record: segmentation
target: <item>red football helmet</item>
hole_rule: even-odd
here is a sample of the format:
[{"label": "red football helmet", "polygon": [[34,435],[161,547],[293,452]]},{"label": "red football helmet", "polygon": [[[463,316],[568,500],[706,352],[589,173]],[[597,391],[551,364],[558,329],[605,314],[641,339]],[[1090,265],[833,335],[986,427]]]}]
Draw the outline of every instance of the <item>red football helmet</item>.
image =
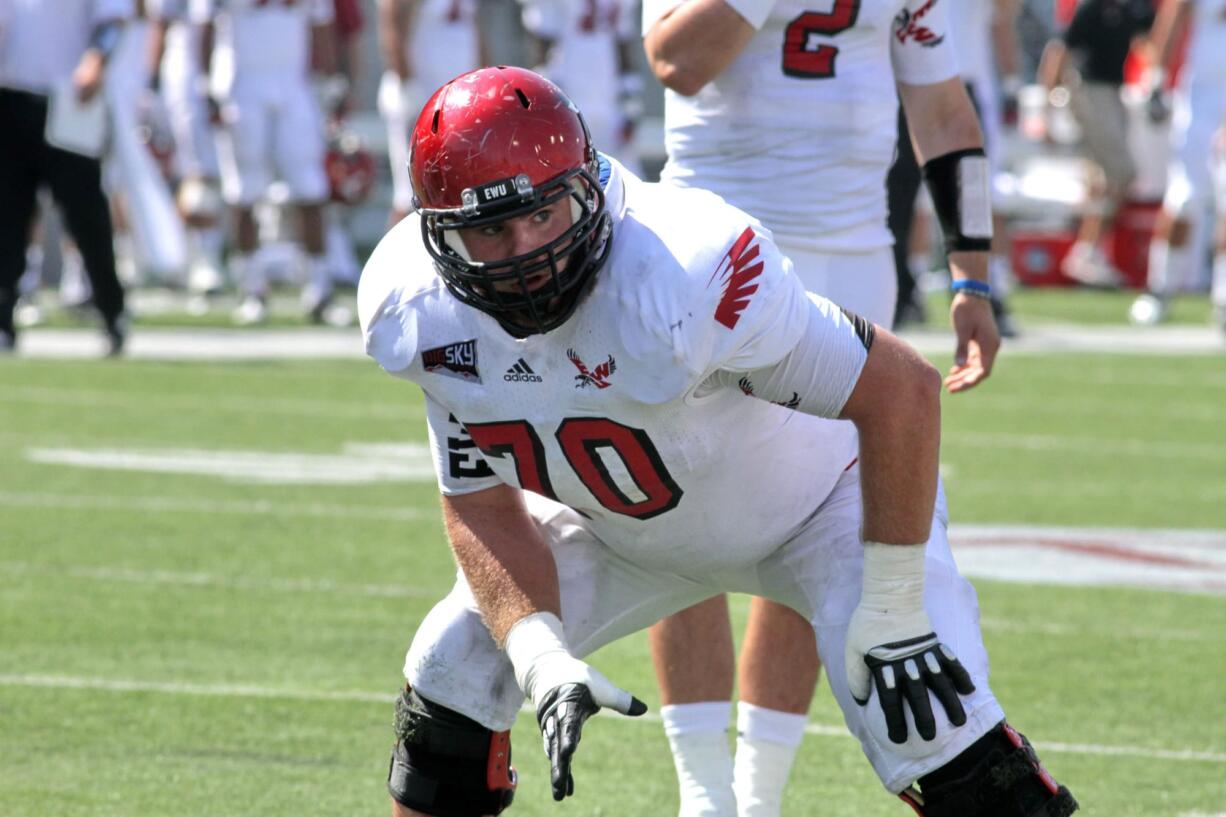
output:
[{"label": "red football helmet", "polygon": [[325,171],[329,183],[331,200],[348,205],[354,205],[362,202],[368,197],[373,187],[376,175],[375,161],[356,133],[339,127],[330,136],[325,157]]},{"label": "red football helmet", "polygon": [[[445,84],[426,102],[411,136],[410,173],[424,240],[447,287],[459,300],[491,315],[510,333],[519,336],[552,331],[568,319],[606,258],[610,247],[611,219],[605,209],[597,154],[582,116],[561,90],[544,78],[526,69],[499,66],[472,71]],[[487,225],[535,212],[568,196],[571,200],[572,225],[559,237],[532,252],[494,262],[472,262],[457,229]],[[550,282],[532,291],[525,280],[544,271]],[[518,284],[511,293],[491,286],[504,281]]]}]

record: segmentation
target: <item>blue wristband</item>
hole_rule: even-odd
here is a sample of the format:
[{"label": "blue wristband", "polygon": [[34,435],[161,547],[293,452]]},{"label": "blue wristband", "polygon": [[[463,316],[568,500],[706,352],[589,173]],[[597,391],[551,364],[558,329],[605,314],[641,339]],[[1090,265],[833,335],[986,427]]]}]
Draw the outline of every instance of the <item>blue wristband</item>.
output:
[{"label": "blue wristband", "polygon": [[991,297],[992,291],[990,285],[984,282],[971,279],[962,279],[951,282],[950,290],[954,293],[964,292],[969,295],[987,299]]}]

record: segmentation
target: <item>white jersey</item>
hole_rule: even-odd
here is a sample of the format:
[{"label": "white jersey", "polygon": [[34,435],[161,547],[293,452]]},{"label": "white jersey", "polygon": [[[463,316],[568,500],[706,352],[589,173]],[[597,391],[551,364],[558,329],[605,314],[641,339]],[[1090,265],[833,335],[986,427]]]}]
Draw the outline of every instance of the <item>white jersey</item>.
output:
[{"label": "white jersey", "polygon": [[1191,41],[1185,69],[1197,80],[1212,82],[1226,82],[1226,0],[1184,0],[1193,6]]},{"label": "white jersey", "polygon": [[[886,225],[885,177],[894,158],[897,122],[896,80],[922,86],[958,76],[957,60],[948,40],[947,0],[825,0],[816,11],[812,0],[779,0],[763,26],[727,69],[692,98],[666,91],[666,143],[669,159],[664,175],[667,180],[709,188],[759,218],[780,236],[824,252],[857,252],[890,245],[892,239]],[[672,0],[655,0],[644,5],[644,33],[673,4]]]},{"label": "white jersey", "polygon": [[950,38],[955,48],[962,78],[973,83],[985,93],[990,92],[996,74],[992,35],[992,24],[995,12],[995,0],[953,0],[949,11],[950,29]]},{"label": "white jersey", "polygon": [[[479,66],[479,47],[477,33],[477,0],[424,0],[416,6],[411,33],[404,47],[415,83],[426,96],[457,76]],[[425,103],[424,95],[419,102]]]},{"label": "white jersey", "polygon": [[444,494],[461,494],[508,483],[554,499],[583,514],[602,543],[638,565],[692,575],[755,562],[779,548],[819,506],[857,454],[849,423],[831,423],[753,398],[748,372],[777,363],[794,348],[819,309],[824,355],[823,402],[842,407],[867,356],[845,315],[827,300],[807,295],[764,227],[704,190],[645,184],[614,164],[605,189],[614,224],[611,254],[571,319],[549,333],[514,339],[491,317],[459,302],[436,275],[414,213],[380,242],[362,275],[357,299],[367,352],[387,371],[423,387],[439,485]]},{"label": "white jersey", "polygon": [[192,14],[194,21],[215,21],[215,40],[211,81],[214,92],[224,96],[237,79],[278,82],[290,79],[305,79],[310,75],[311,27],[331,22],[334,12],[332,0],[192,0]]},{"label": "white jersey", "polygon": [[563,89],[584,114],[617,105],[620,64],[617,45],[638,35],[633,0],[524,0],[523,23],[530,32],[553,43],[547,62],[541,69],[544,74]]}]

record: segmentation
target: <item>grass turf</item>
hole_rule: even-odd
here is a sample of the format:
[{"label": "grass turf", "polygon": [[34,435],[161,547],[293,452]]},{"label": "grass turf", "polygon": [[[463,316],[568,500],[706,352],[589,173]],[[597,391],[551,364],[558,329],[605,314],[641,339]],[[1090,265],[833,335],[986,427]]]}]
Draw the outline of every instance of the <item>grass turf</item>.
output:
[{"label": "grass turf", "polygon": [[[78,808],[96,816],[386,814],[383,780],[401,654],[414,628],[453,576],[431,484],[303,485],[235,483],[208,476],[86,469],[28,461],[29,448],[180,447],[336,454],[349,442],[423,442],[422,407],[416,391],[361,362],[226,363],[52,362],[15,359],[0,364],[0,649],[0,814],[36,817]],[[1039,743],[1049,767],[1079,795],[1087,815],[1215,815],[1226,796],[1226,745],[1221,737],[1226,598],[1147,591],[978,583],[996,690],[1015,722]],[[1035,356],[1005,358],[992,381],[972,394],[947,399],[943,456],[954,521],[1224,529],[1226,373],[1216,357]],[[671,761],[658,722],[603,715],[588,725],[576,764],[577,797],[558,807],[549,800],[547,772],[532,718],[522,717],[514,732],[521,787],[513,814],[672,815],[677,807]],[[786,801],[785,814],[900,815],[907,809],[884,795],[854,742],[838,733],[842,717],[822,687]],[[604,649],[594,660],[612,678],[658,707],[644,640],[640,635]],[[746,602],[738,597],[732,610],[742,620]]]}]

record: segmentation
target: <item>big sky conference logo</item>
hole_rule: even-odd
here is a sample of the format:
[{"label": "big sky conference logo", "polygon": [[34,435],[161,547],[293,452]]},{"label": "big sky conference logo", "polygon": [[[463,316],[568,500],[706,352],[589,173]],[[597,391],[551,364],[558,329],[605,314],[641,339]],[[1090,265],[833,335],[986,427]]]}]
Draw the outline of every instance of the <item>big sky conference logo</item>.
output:
[{"label": "big sky conference logo", "polygon": [[455,378],[470,382],[480,383],[481,379],[477,366],[477,358],[476,339],[470,339],[423,351],[422,356],[423,369],[427,372]]}]

